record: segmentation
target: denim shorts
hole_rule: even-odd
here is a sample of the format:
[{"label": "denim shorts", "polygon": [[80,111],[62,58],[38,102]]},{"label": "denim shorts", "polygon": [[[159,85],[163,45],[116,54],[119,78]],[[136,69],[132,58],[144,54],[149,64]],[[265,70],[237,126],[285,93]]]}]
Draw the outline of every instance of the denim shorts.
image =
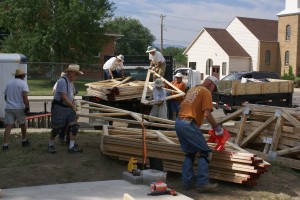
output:
[{"label": "denim shorts", "polygon": [[75,123],[77,122],[77,118],[76,114],[71,107],[65,107],[55,104],[51,106],[51,122],[52,128],[59,128],[64,127],[69,124]]},{"label": "denim shorts", "polygon": [[174,113],[174,112],[178,113],[179,112],[179,108],[180,102],[181,101],[171,100],[169,103],[170,112]]},{"label": "denim shorts", "polygon": [[15,124],[16,119],[20,125],[24,124],[26,123],[26,119],[25,110],[23,109],[5,109],[5,123],[8,124]]}]

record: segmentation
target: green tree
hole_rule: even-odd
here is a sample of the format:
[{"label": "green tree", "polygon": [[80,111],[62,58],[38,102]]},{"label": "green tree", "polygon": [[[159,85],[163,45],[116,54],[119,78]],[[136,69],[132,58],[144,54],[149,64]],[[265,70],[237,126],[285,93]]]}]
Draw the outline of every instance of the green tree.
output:
[{"label": "green tree", "polygon": [[289,66],[288,72],[287,74],[284,70],[284,75],[283,73],[282,79],[287,80],[294,80],[295,79],[295,75],[294,75],[292,66]]},{"label": "green tree", "polygon": [[103,47],[105,43],[105,37],[103,37],[105,31],[104,26],[106,20],[113,16],[114,4],[106,0],[15,0],[2,0],[0,3],[0,26],[11,33],[3,42],[1,51],[10,53],[15,52],[22,53],[28,57],[30,61],[72,62],[83,62],[90,61]]},{"label": "green tree", "polygon": [[175,58],[176,63],[180,63],[181,64],[186,65],[187,61],[187,58],[181,53],[183,53],[185,49],[183,48],[172,47],[168,47],[164,49],[163,52],[164,55],[173,56],[174,60]]},{"label": "green tree", "polygon": [[118,33],[124,35],[124,36],[117,40],[116,45],[115,54],[134,55],[143,55],[149,45],[152,45],[155,40],[155,37],[151,34],[150,30],[142,25],[137,19],[133,19],[124,17],[117,17],[108,23],[108,28],[111,32]]}]

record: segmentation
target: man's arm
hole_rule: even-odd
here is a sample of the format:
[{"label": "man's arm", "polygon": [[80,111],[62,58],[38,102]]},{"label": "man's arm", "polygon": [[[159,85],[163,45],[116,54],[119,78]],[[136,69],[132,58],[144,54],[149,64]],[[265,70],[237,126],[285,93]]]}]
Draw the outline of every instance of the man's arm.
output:
[{"label": "man's arm", "polygon": [[7,95],[5,95],[4,98],[5,101],[7,101]]},{"label": "man's arm", "polygon": [[74,104],[73,106],[72,100],[71,102],[67,97],[66,93],[61,92],[60,94],[61,98],[66,105],[72,108],[73,108]]},{"label": "man's arm", "polygon": [[204,115],[207,120],[211,125],[213,128],[217,127],[218,125],[213,116],[211,112],[211,110],[207,109],[205,110],[204,111]]},{"label": "man's arm", "polygon": [[109,73],[111,77],[112,79],[113,77],[113,76],[111,68],[109,68]]},{"label": "man's arm", "polygon": [[29,102],[28,98],[27,93],[28,92],[24,91],[22,93],[23,100],[25,107],[29,107]]}]

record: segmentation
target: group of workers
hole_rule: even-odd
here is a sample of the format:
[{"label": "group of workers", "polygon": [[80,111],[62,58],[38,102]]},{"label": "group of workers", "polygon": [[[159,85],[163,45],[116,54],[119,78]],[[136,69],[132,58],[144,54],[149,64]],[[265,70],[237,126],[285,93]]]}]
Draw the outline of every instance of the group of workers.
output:
[{"label": "group of workers", "polygon": [[[205,79],[201,85],[197,85],[189,89],[184,97],[175,98],[170,101],[170,110],[175,121],[175,127],[176,133],[185,156],[182,167],[182,182],[185,189],[197,188],[198,192],[208,192],[216,189],[218,185],[209,182],[208,171],[208,166],[212,156],[212,151],[207,144],[200,127],[203,123],[205,118],[209,122],[217,135],[223,135],[223,129],[221,125],[217,123],[212,114],[213,109],[212,98],[211,94],[217,90],[218,82],[217,77],[210,76]],[[68,152],[73,153],[80,153],[84,151],[76,144],[75,139],[79,129],[76,113],[76,106],[74,100],[74,88],[73,83],[79,75],[84,74],[80,70],[80,66],[76,64],[71,64],[64,72],[56,84],[51,108],[52,118],[51,124],[52,128],[48,144],[48,153],[57,153],[53,142],[56,136],[66,132],[68,138]],[[17,69],[14,75],[15,79],[11,80],[7,85],[4,93],[4,97],[6,102],[5,113],[5,121],[6,125],[4,134],[3,145],[3,152],[8,151],[8,139],[12,128],[17,120],[20,125],[22,134],[22,140],[21,145],[24,147],[31,145],[29,141],[26,137],[26,115],[29,111],[29,104],[28,97],[29,89],[27,84],[24,80],[26,74],[24,70]],[[167,91],[164,89],[165,85],[163,81],[160,77],[155,77],[153,92],[153,107],[150,115],[167,118],[167,110],[166,101]],[[161,53],[150,45],[145,53],[149,53],[150,68],[163,77],[166,66],[165,60]],[[121,70],[121,76],[124,76],[124,70],[123,65],[124,59],[124,55],[119,55],[108,60],[103,67],[106,78],[114,78],[119,76],[116,72],[117,68]],[[177,73],[172,84],[184,92],[186,86],[182,81],[182,74]],[[198,167],[196,175],[196,180],[194,183],[194,175],[193,164],[196,159],[198,163]]]}]

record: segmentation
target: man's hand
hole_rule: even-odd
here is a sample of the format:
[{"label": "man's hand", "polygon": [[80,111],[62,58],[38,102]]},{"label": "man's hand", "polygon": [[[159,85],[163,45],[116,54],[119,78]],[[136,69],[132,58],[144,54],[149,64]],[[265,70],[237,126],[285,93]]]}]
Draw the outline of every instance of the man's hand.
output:
[{"label": "man's hand", "polygon": [[29,107],[25,107],[25,110],[24,111],[26,116],[28,116],[30,112],[30,108]]},{"label": "man's hand", "polygon": [[215,130],[215,134],[218,136],[223,135],[223,129],[221,125],[219,124],[213,129]]},{"label": "man's hand", "polygon": [[72,108],[75,113],[78,111],[76,104],[75,106],[74,104]]}]

